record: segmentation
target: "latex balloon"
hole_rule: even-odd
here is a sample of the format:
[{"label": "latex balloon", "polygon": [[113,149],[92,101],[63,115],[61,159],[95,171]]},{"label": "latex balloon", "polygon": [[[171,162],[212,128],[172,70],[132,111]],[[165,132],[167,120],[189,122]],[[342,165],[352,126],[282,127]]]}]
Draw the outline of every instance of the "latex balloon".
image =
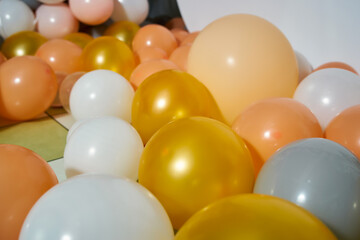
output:
[{"label": "latex balloon", "polygon": [[358,94],[360,90],[360,77],[352,72],[346,70],[334,68],[329,68],[314,72],[304,79],[297,88],[294,94],[294,99],[306,105],[314,114],[318,119],[323,129],[324,130],[332,119],[341,112],[347,108],[355,105],[360,104],[360,95]]},{"label": "latex balloon", "polygon": [[78,20],[74,17],[67,4],[63,3],[51,5],[46,4],[42,4],[36,11],[37,23],[37,29],[39,33],[46,37],[50,39],[57,38],[62,38],[68,34],[71,33],[77,32],[79,28],[79,24]]},{"label": "latex balloon", "polygon": [[171,54],[173,50],[175,50],[177,46],[177,42],[173,34],[166,28],[160,25],[156,24],[150,24],[140,28],[140,29],[136,34],[133,40],[133,51],[136,52],[142,48],[148,46],[152,46],[160,48],[164,50],[169,55]]},{"label": "latex balloon", "polygon": [[57,4],[65,1],[63,0],[37,0],[40,2],[48,4]]},{"label": "latex balloon", "polygon": [[44,195],[31,210],[25,222],[19,239],[24,240],[37,239],[40,235],[45,239],[104,239],[113,240],[117,239],[138,240],[142,239],[153,240],[172,240],[174,236],[171,224],[167,215],[160,203],[151,193],[136,182],[110,176],[100,175],[82,175],[68,180],[58,185]]},{"label": "latex balloon", "polygon": [[54,39],[47,42],[40,46],[36,52],[36,56],[42,59],[50,65],[54,71],[58,71],[63,72],[67,74],[70,74],[81,70],[81,64],[80,60],[81,60],[82,49],[77,45],[69,41],[62,39]]},{"label": "latex balloon", "polygon": [[35,17],[32,11],[28,5],[21,1],[0,1],[0,34],[4,39],[18,32],[23,31],[30,31],[34,30],[35,26]]},{"label": "latex balloon", "polygon": [[182,29],[174,28],[175,29],[171,29],[171,31],[176,39],[179,46],[181,43],[189,34],[187,31]]},{"label": "latex balloon", "polygon": [[133,22],[137,24],[141,23],[145,20],[148,15],[149,11],[149,4],[148,0],[114,0],[114,10],[111,17],[115,22],[124,20]]},{"label": "latex balloon", "polygon": [[256,172],[257,174],[264,162],[280,148],[296,140],[314,137],[322,137],[322,130],[319,123],[316,118],[306,106],[290,98],[271,98],[254,103],[242,112],[235,120],[232,127],[235,132],[244,139],[248,146],[253,158]]},{"label": "latex balloon", "polygon": [[342,69],[347,70],[356,74],[358,74],[356,70],[351,66],[345,63],[341,62],[329,62],[324,64],[323,64],[318,67],[313,71],[315,71],[328,68],[338,68]]},{"label": "latex balloon", "polygon": [[78,33],[71,33],[65,36],[64,39],[74,43],[83,49],[85,46],[93,40],[93,37],[88,34],[80,32],[76,32]]},{"label": "latex balloon", "polygon": [[58,88],[58,87],[55,75],[51,67],[42,60],[33,56],[22,56],[20,57],[15,57],[2,64],[0,68],[0,87],[1,91],[0,96],[0,116],[12,120],[29,120],[44,112],[51,104],[55,98]]},{"label": "latex balloon", "polygon": [[32,10],[36,10],[40,5],[42,3],[36,0],[21,0],[28,5]]},{"label": "latex balloon", "polygon": [[145,61],[155,60],[166,59],[168,58],[167,53],[163,50],[159,48],[155,47],[145,47],[137,51],[137,55],[139,59],[140,63],[147,62]]},{"label": "latex balloon", "polygon": [[360,230],[358,227],[360,223],[360,217],[358,205],[360,201],[360,191],[359,187],[360,177],[360,164],[357,158],[348,150],[335,142],[321,138],[309,138],[311,139],[300,140],[284,147],[272,156],[264,165],[256,181],[254,192],[259,193],[277,196],[281,198],[286,199],[310,211],[327,225],[339,239],[359,239],[360,235]]},{"label": "latex balloon", "polygon": [[229,124],[248,106],[252,103],[259,100],[271,97],[292,97],[298,82],[298,72],[295,54],[290,44],[286,38],[275,26],[263,19],[252,15],[242,14],[235,14],[218,19],[201,31],[192,46],[188,60],[188,72],[204,83],[213,95]]},{"label": "latex balloon", "polygon": [[109,70],[94,70],[83,75],[74,85],[71,91],[70,98],[70,109],[74,118],[77,120],[88,118],[103,116],[115,116],[123,119],[129,122],[131,121],[131,107],[134,96],[134,91],[131,85],[125,78],[118,74]]},{"label": "latex balloon", "polygon": [[114,23],[107,28],[104,33],[104,35],[108,36],[112,36],[124,42],[131,48],[132,48],[132,42],[134,37],[136,33],[140,28],[136,23],[128,21],[121,21]]},{"label": "latex balloon", "polygon": [[19,32],[12,35],[6,39],[1,47],[1,51],[9,58],[16,57],[14,56],[34,55],[39,47],[47,41],[45,37],[38,33],[33,31],[21,31],[23,32]]},{"label": "latex balloon", "polygon": [[0,65],[6,61],[7,59],[1,51],[0,54]]},{"label": "latex balloon", "polygon": [[114,8],[114,4],[113,0],[69,0],[69,5],[72,12],[77,19],[82,22],[89,25],[97,25],[103,23],[109,19],[112,13]]},{"label": "latex balloon", "polygon": [[289,202],[276,197],[254,194],[244,194],[236,196],[230,197],[216,202],[201,210],[189,219],[176,235],[175,240],[229,240],[246,239],[250,240],[281,239],[307,240],[316,239],[328,240],[336,238],[328,228],[319,220],[313,215],[307,211]]},{"label": "latex balloon", "polygon": [[202,116],[224,121],[214,99],[204,85],[192,76],[184,72],[172,70],[165,70],[152,75],[142,83],[135,93],[132,108],[132,124],[140,134],[145,144],[156,131],[166,124],[177,119],[193,116]]},{"label": "latex balloon", "polygon": [[131,73],[135,67],[135,58],[130,48],[123,42],[114,37],[110,36],[106,36],[104,37],[100,37],[95,39],[86,46],[83,51],[82,56],[83,68],[85,71],[89,71],[99,69],[105,69],[110,70],[116,72],[120,74],[127,79],[129,79]]},{"label": "latex balloon", "polygon": [[185,30],[186,28],[185,24],[182,18],[180,17],[175,17],[171,19],[164,25],[169,29],[171,30],[174,29],[181,29]]},{"label": "latex balloon", "polygon": [[179,47],[173,51],[169,58],[169,60],[173,62],[183,71],[187,71],[187,66],[188,56],[191,48],[191,44],[187,44]]},{"label": "latex balloon", "polygon": [[27,215],[31,208],[35,203],[44,193],[58,182],[56,176],[50,166],[45,162],[46,161],[34,152],[21,146],[5,144],[0,144],[0,190],[1,194],[0,199],[0,239],[13,240],[17,240],[23,223]]},{"label": "latex balloon", "polygon": [[163,59],[157,59],[159,60],[154,60],[146,61],[138,65],[131,74],[130,79],[130,81],[136,88],[139,87],[142,82],[151,75],[161,71],[166,70],[172,69],[179,70],[179,67],[171,61]]},{"label": "latex balloon", "polygon": [[300,53],[296,51],[295,51],[297,62],[298,67],[299,71],[299,77],[298,79],[300,83],[305,77],[306,77],[313,71],[313,67],[312,66],[305,57],[305,56]]},{"label": "latex balloon", "polygon": [[78,79],[86,73],[84,72],[77,72],[67,75],[59,86],[59,99],[62,106],[68,113],[71,113],[70,108],[70,101],[69,103],[70,98],[70,94],[73,87],[73,86]]},{"label": "latex balloon", "polygon": [[[63,72],[56,71],[58,72],[55,72],[56,80],[57,80],[57,84],[59,87],[67,76],[67,73]],[[62,107],[62,106],[59,96],[59,90],[58,90],[55,98],[52,104],[51,103],[51,107]]]},{"label": "latex balloon", "polygon": [[251,192],[254,181],[254,172],[249,152],[244,142],[226,125],[216,120],[202,117],[192,117],[174,121],[161,128],[150,140],[146,145],[140,161],[139,174],[139,182],[153,193],[163,205],[169,215],[175,229],[179,229],[193,214],[207,205],[221,198],[232,195]]},{"label": "latex balloon", "polygon": [[183,45],[192,44],[195,40],[199,34],[200,33],[198,30],[197,32],[193,32],[189,34],[182,40],[181,45]]},{"label": "latex balloon", "polygon": [[355,106],[348,108],[343,111],[332,120],[327,127],[325,131],[325,137],[330,140],[334,141],[342,145],[348,149],[357,156],[360,161],[360,105],[355,105]]}]

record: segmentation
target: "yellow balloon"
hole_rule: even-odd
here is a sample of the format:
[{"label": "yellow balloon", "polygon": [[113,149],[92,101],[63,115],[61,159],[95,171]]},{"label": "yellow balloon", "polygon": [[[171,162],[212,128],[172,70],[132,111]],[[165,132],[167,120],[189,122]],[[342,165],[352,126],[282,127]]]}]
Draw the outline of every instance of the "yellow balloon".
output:
[{"label": "yellow balloon", "polygon": [[88,44],[83,50],[82,56],[81,57],[84,71],[90,71],[98,69],[104,69],[111,70],[120,74],[127,79],[129,79],[131,73],[135,67],[135,59],[133,54],[130,48],[123,42],[114,37],[110,36],[104,36],[95,39]]},{"label": "yellow balloon", "polygon": [[145,147],[140,161],[139,174],[139,182],[153,193],[163,205],[167,212],[175,229],[179,229],[188,218],[207,205],[221,198],[232,195],[252,192],[254,181],[254,171],[249,152],[244,142],[226,125],[216,120],[203,117],[190,117],[171,122],[160,129],[149,141]]},{"label": "yellow balloon", "polygon": [[88,34],[80,32],[75,32],[77,33],[71,33],[65,36],[63,39],[70,41],[74,43],[82,48],[83,48],[89,43],[93,40],[93,37]]},{"label": "yellow balloon", "polygon": [[136,33],[140,28],[136,23],[129,21],[118,21],[120,22],[116,22],[111,25],[105,30],[104,35],[109,36],[113,36],[120,40],[124,42],[131,48],[132,48],[132,42],[134,37]]},{"label": "yellow balloon", "polygon": [[165,70],[154,74],[149,77],[140,85],[135,94],[132,107],[132,124],[139,133],[145,144],[155,132],[167,123],[177,119],[193,116],[202,116],[216,119],[220,121],[224,121],[215,101],[205,86],[192,76],[187,73],[175,70]]},{"label": "yellow balloon", "polygon": [[210,90],[229,124],[248,106],[252,103],[259,100],[271,97],[292,97],[298,82],[298,70],[295,54],[289,42],[279,29],[266,20],[256,16],[245,14],[235,14],[226,16],[213,22],[203,29],[195,40],[189,53],[188,62],[188,72],[197,78]]},{"label": "yellow balloon", "polygon": [[242,194],[235,196],[229,197],[216,202],[204,208],[189,219],[186,223],[178,232],[175,237],[175,240],[237,240],[241,239],[252,240],[314,240],[337,240],[333,234],[322,222],[309,212],[302,208],[297,206],[289,201],[271,196],[252,194]]},{"label": "yellow balloon", "polygon": [[47,41],[47,39],[39,33],[31,31],[23,31],[12,35],[5,39],[5,40],[2,45],[1,50],[3,53],[8,59],[16,56],[35,55],[35,54],[37,50],[41,45]]}]

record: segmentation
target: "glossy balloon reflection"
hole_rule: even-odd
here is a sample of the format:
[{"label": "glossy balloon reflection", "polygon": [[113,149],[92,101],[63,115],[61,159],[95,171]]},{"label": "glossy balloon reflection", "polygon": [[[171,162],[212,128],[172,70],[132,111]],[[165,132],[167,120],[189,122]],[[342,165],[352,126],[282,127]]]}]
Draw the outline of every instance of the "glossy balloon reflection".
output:
[{"label": "glossy balloon reflection", "polygon": [[313,239],[330,240],[335,240],[336,238],[324,224],[309,212],[287,201],[275,197],[253,194],[243,194],[218,201],[210,205],[197,213],[189,219],[176,235],[175,240],[236,240],[240,239],[257,240],[275,239],[284,240],[292,239],[295,240],[309,240]]},{"label": "glossy balloon reflection", "polygon": [[70,94],[73,87],[76,82],[79,78],[85,74],[85,72],[77,72],[67,75],[59,86],[59,99],[62,106],[68,113],[71,113],[70,108],[70,103],[69,98],[70,100]]},{"label": "glossy balloon reflection", "polygon": [[224,121],[218,108],[212,96],[203,84],[189,74],[183,72],[172,70],[165,70],[152,75],[144,82],[140,85],[135,94],[132,107],[132,124],[140,134],[145,144],[156,131],[166,124],[177,119],[193,116],[202,116]]},{"label": "glossy balloon reflection", "polygon": [[107,28],[104,33],[104,35],[108,36],[112,36],[124,42],[131,48],[132,48],[132,42],[135,35],[140,28],[136,23],[128,21],[120,21],[115,23],[114,23]]},{"label": "glossy balloon reflection", "polygon": [[360,238],[360,209],[358,205],[360,202],[360,190],[359,186],[360,178],[360,164],[357,158],[349,151],[340,145],[332,141],[321,138],[309,138],[311,139],[300,140],[284,147],[277,152],[265,163],[257,178],[254,190],[254,192],[271,195],[286,199],[306,209],[312,213],[325,223],[334,233],[340,239],[347,239],[354,240]]},{"label": "glossy balloon reflection", "polygon": [[139,182],[152,192],[161,202],[169,215],[175,229],[179,229],[190,216],[207,205],[221,198],[231,195],[251,192],[254,180],[254,173],[249,152],[243,141],[227,126],[219,121],[202,117],[190,117],[172,122],[166,125],[155,134],[146,145],[141,158],[139,173]]},{"label": "glossy balloon reflection", "polygon": [[75,32],[77,33],[71,33],[65,36],[64,35],[64,39],[74,43],[83,49],[85,46],[93,40],[93,37],[88,34],[80,32]]}]

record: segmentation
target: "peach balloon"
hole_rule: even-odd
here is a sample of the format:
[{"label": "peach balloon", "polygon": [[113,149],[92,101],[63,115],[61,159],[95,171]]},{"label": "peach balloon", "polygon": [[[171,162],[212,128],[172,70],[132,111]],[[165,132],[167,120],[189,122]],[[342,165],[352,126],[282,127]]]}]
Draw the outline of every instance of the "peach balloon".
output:
[{"label": "peach balloon", "polygon": [[176,17],[174,18],[173,18],[167,22],[166,22],[165,26],[169,29],[171,30],[174,29],[181,29],[185,30],[186,28],[184,21],[181,17]]},{"label": "peach balloon", "polygon": [[[56,78],[58,85],[59,86],[61,85],[64,80],[67,76],[69,74],[67,74],[63,72],[55,72]],[[51,103],[51,107],[62,107],[62,106],[59,96],[59,91],[60,87],[58,87],[58,90],[55,98],[52,104]]]},{"label": "peach balloon", "polygon": [[80,70],[81,63],[80,61],[82,52],[82,48],[75,44],[67,40],[61,39],[54,39],[50,40],[39,47],[35,55],[40,58],[46,62],[51,66],[54,71],[65,72],[63,73],[69,74]]},{"label": "peach balloon", "polygon": [[171,29],[172,34],[173,34],[177,41],[178,45],[180,45],[183,40],[189,35],[189,34],[190,33],[185,30],[177,28],[173,28],[175,29]]},{"label": "peach balloon", "polygon": [[295,54],[289,42],[281,31],[271,23],[257,16],[246,14],[234,14],[217,19],[202,30],[195,40],[190,51],[188,61],[188,72],[201,81],[211,92],[228,123],[231,124],[238,115],[248,106],[252,103],[259,100],[271,97],[291,97],[294,93],[296,87],[298,83],[298,68]]},{"label": "peach balloon", "polygon": [[336,142],[342,145],[347,148],[356,155],[360,161],[360,105],[355,105],[355,106],[348,108],[342,112],[338,115],[330,122],[325,131],[325,138]]},{"label": "peach balloon", "polygon": [[7,240],[15,240],[19,239],[20,230],[29,211],[36,202],[45,192],[58,183],[56,176],[50,166],[46,163],[44,159],[34,152],[21,146],[6,144],[0,144],[0,190],[1,194],[0,201],[0,239]]},{"label": "peach balloon", "polygon": [[0,116],[12,120],[28,120],[33,118],[44,112],[51,105],[55,98],[58,87],[56,77],[53,71],[49,65],[38,57],[30,56],[19,56],[8,60],[0,66]]},{"label": "peach balloon", "polygon": [[1,51],[0,54],[0,65],[6,61],[7,59]]},{"label": "peach balloon", "polygon": [[138,49],[137,55],[139,59],[140,63],[152,60],[164,59],[168,59],[167,53],[163,50],[159,48],[155,47],[145,47],[139,50]]},{"label": "peach balloon", "polygon": [[181,45],[192,44],[195,40],[199,34],[201,32],[194,32],[189,34],[182,40]]},{"label": "peach balloon", "polygon": [[85,72],[76,72],[66,76],[59,86],[59,99],[61,104],[65,110],[69,113],[71,113],[69,104],[70,94],[73,87],[76,82],[79,78],[85,74]]},{"label": "peach balloon", "polygon": [[71,10],[77,19],[86,24],[91,25],[97,25],[103,23],[109,19],[112,14],[114,8],[114,4],[113,0],[69,0],[69,5]]},{"label": "peach balloon", "polygon": [[247,144],[253,157],[254,164],[257,174],[261,167],[266,160],[281,147],[294,141],[305,138],[322,137],[322,130],[319,123],[316,118],[308,108],[304,105],[291,98],[272,98],[260,101],[259,101],[251,105],[240,114],[233,123],[232,128]]},{"label": "peach balloon", "polygon": [[177,46],[177,42],[173,34],[166,28],[160,25],[156,24],[149,24],[139,29],[136,34],[133,40],[132,47],[133,45],[133,51],[136,52],[142,48],[145,47],[150,46],[157,47],[162,49],[169,55],[171,54],[173,50],[175,50]]},{"label": "peach balloon", "polygon": [[323,64],[317,67],[317,68],[313,70],[316,71],[323,69],[330,68],[338,68],[350,71],[356,74],[358,74],[356,70],[351,66],[345,63],[341,62],[329,62],[324,64]]},{"label": "peach balloon", "polygon": [[65,36],[64,35],[64,39],[74,43],[83,49],[87,44],[93,40],[93,37],[88,34],[80,32],[75,32],[77,33],[71,33]]},{"label": "peach balloon", "polygon": [[135,85],[136,89],[145,79],[155,73],[159,72],[163,70],[173,69],[180,70],[178,66],[172,62],[168,60],[161,59],[159,60],[153,60],[144,62],[140,64],[135,68],[130,77],[130,81],[134,87]]},{"label": "peach balloon", "polygon": [[70,33],[77,32],[79,28],[79,23],[77,19],[72,14],[68,5],[64,3],[50,5],[46,4],[42,4],[36,11],[37,25],[38,32],[45,37],[50,39],[57,38],[61,38],[65,36]]},{"label": "peach balloon", "polygon": [[173,52],[169,58],[169,60],[175,63],[181,70],[186,71],[187,71],[187,62],[189,53],[191,48],[191,44],[187,44],[179,47],[173,51]]}]

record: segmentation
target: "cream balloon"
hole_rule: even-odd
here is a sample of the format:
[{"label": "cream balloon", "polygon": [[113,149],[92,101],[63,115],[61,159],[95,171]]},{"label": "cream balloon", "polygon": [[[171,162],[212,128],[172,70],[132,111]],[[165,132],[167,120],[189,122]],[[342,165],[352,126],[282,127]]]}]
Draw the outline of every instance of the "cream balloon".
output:
[{"label": "cream balloon", "polygon": [[312,66],[309,62],[304,55],[299,52],[295,51],[297,61],[299,72],[299,82],[300,82],[306,77],[313,71],[313,67]]},{"label": "cream balloon", "polygon": [[114,0],[114,9],[111,18],[113,20],[116,22],[125,20],[137,23],[138,24],[142,23],[146,18],[148,16],[149,10],[149,5],[148,0]]}]

